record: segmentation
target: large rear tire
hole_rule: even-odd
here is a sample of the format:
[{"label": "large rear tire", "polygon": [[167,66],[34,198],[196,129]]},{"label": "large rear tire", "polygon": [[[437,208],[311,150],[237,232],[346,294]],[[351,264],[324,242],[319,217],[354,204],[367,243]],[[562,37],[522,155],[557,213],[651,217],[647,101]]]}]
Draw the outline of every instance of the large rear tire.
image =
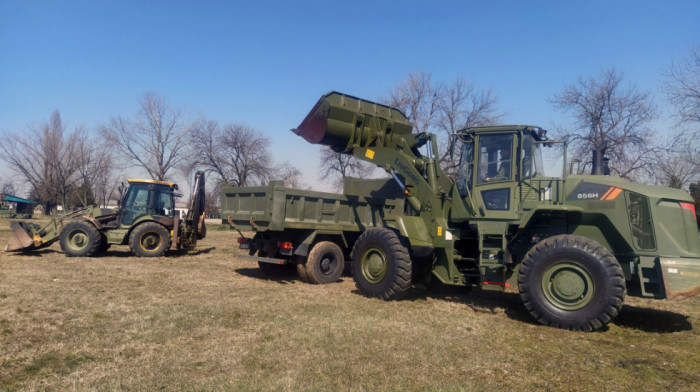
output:
[{"label": "large rear tire", "polygon": [[323,284],[335,282],[339,279],[344,269],[345,262],[343,252],[337,244],[329,241],[323,241],[314,245],[306,261],[306,275],[309,282],[315,284]]},{"label": "large rear tire", "polygon": [[86,221],[73,221],[64,226],[60,233],[59,240],[61,248],[69,257],[90,257],[98,253],[102,235],[94,225]]},{"label": "large rear tire", "polygon": [[147,222],[138,225],[131,233],[129,240],[129,245],[133,253],[140,257],[162,257],[170,246],[170,235],[168,230],[163,225],[153,222]]},{"label": "large rear tire", "polygon": [[558,235],[544,240],[535,245],[526,255],[520,267],[518,279],[519,293],[524,304],[533,317],[543,324],[570,330],[590,331],[601,328],[617,316],[622,306],[625,296],[625,281],[623,272],[617,260],[611,252],[597,242],[579,235]]},{"label": "large rear tire", "polygon": [[411,286],[412,265],[408,250],[401,242],[395,232],[385,227],[374,227],[362,233],[355,244],[351,253],[353,278],[359,291],[364,295],[370,297],[376,297],[386,300],[397,299],[403,296]]}]

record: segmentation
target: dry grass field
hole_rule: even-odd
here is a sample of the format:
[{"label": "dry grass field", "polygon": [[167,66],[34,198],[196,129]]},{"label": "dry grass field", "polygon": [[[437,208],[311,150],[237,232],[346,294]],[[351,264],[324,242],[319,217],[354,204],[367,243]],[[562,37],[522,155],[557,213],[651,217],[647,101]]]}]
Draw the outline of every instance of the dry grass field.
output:
[{"label": "dry grass field", "polygon": [[[504,293],[452,290],[435,293],[417,287],[406,300],[389,302],[359,296],[350,276],[335,284],[316,286],[302,283],[296,279],[266,279],[254,263],[233,258],[236,234],[209,226],[208,237],[195,252],[150,260],[133,257],[126,247],[112,247],[103,258],[66,258],[57,245],[29,255],[0,253],[0,390],[167,390],[286,390],[297,391],[340,390],[498,390],[695,391],[700,383],[700,297],[678,302],[628,299],[619,318],[604,331],[593,333],[568,332],[541,326],[530,318],[515,292]],[[0,242],[4,246],[10,233],[7,220],[0,221]]]}]

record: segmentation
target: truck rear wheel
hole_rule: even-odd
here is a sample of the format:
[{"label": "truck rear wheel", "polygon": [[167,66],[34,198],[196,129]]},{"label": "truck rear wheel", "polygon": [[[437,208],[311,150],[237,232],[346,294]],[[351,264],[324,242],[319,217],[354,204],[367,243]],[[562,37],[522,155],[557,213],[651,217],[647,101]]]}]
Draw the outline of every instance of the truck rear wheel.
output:
[{"label": "truck rear wheel", "polygon": [[407,248],[403,245],[394,231],[384,227],[376,227],[365,231],[358,239],[351,252],[352,266],[352,273],[357,287],[362,294],[369,297],[377,297],[387,300],[400,298],[411,286],[412,263]]},{"label": "truck rear wheel", "polygon": [[302,282],[308,283],[309,281],[306,270],[306,258],[301,256],[296,256],[295,255],[294,260],[296,264],[296,267],[299,278]]},{"label": "truck rear wheel", "polygon": [[306,277],[310,283],[319,284],[331,283],[337,281],[340,277],[344,269],[344,256],[342,251],[338,245],[329,241],[323,241],[316,244],[309,253],[306,263]]},{"label": "truck rear wheel", "polygon": [[521,264],[518,279],[519,293],[524,304],[533,317],[543,324],[563,329],[589,331],[601,328],[618,315],[625,297],[625,279],[621,268],[616,258],[603,246],[597,242],[579,235],[558,235],[544,240],[535,245],[526,255]]},{"label": "truck rear wheel", "polygon": [[60,233],[59,240],[61,248],[69,257],[89,257],[98,253],[102,235],[94,225],[86,221],[81,220],[70,222],[64,226]]},{"label": "truck rear wheel", "polygon": [[139,225],[133,230],[129,238],[129,244],[133,253],[140,257],[159,257],[164,255],[166,251],[170,246],[170,235],[168,231],[163,225],[153,222],[147,222]]}]

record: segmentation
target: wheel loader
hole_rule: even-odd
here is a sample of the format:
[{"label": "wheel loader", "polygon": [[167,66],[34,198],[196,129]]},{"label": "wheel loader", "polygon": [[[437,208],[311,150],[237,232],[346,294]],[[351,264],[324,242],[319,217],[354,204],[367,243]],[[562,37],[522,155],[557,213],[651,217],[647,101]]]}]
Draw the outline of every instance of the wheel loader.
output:
[{"label": "wheel loader", "polygon": [[33,223],[17,221],[11,223],[12,234],[5,249],[6,252],[26,252],[47,247],[58,241],[63,251],[70,257],[90,257],[102,255],[112,245],[128,245],[133,253],[140,257],[158,257],[164,255],[169,249],[176,250],[194,249],[198,239],[205,238],[206,230],[204,222],[205,177],[203,172],[197,172],[188,210],[182,222],[175,208],[178,186],[174,183],[152,180],[128,179],[128,189],[123,189],[118,209],[99,208],[95,206],[77,211],[52,220],[43,227]]},{"label": "wheel loader", "polygon": [[391,177],[386,179],[346,181],[343,195],[285,188],[280,182],[265,187],[240,188],[222,185],[222,215],[235,230],[255,232],[252,239],[241,235],[238,257],[258,262],[265,271],[286,272],[297,269],[301,278],[317,284],[336,281],[349,261],[357,289],[366,296],[389,300],[402,297],[414,284],[430,282],[500,291],[516,287],[525,307],[540,323],[564,329],[589,331],[601,328],[617,316],[627,295],[659,299],[683,299],[700,293],[700,242],[697,217],[692,197],[682,190],[639,184],[606,175],[571,175],[564,170],[554,177],[544,171],[543,150],[560,145],[566,162],[566,144],[550,140],[542,127],[522,125],[465,128],[452,135],[453,144],[461,153],[455,181],[441,169],[435,134],[416,132],[401,110],[336,92],[322,96],[294,132],[312,144],[320,144],[382,167]]}]

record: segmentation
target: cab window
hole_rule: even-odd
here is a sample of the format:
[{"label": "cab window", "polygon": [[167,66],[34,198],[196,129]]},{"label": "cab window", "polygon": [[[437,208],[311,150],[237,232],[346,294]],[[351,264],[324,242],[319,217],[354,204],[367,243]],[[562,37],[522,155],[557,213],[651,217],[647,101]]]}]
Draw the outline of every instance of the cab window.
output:
[{"label": "cab window", "polygon": [[494,135],[480,135],[479,150],[478,183],[486,183],[490,182],[512,180],[512,160],[513,134],[496,134]]}]

